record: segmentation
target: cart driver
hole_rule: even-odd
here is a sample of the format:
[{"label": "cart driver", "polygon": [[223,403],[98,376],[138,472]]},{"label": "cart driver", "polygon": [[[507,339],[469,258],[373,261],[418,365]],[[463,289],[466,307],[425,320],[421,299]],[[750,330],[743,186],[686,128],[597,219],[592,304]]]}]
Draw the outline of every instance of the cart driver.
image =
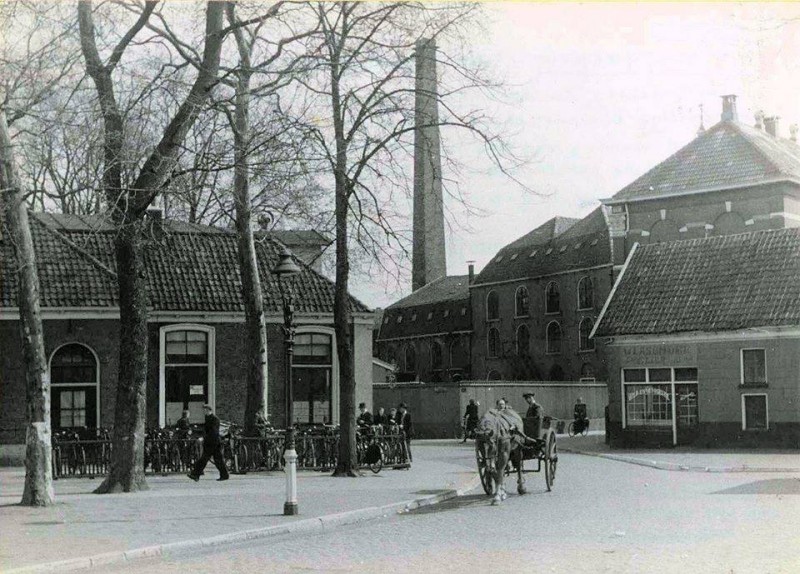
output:
[{"label": "cart driver", "polygon": [[535,400],[535,393],[531,392],[523,393],[523,397],[528,405],[525,417],[527,419],[533,419],[534,421],[535,434],[530,438],[539,438],[541,435],[542,413],[542,407]]}]

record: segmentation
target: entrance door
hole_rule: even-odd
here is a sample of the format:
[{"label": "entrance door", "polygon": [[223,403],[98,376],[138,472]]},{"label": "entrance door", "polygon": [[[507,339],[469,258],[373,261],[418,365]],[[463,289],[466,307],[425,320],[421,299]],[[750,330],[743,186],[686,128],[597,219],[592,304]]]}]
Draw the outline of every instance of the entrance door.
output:
[{"label": "entrance door", "polygon": [[67,429],[97,428],[98,384],[98,371],[96,357],[88,347],[73,342],[63,346],[56,351],[50,361],[51,393],[51,426],[52,430]]},{"label": "entrance door", "polygon": [[677,426],[677,444],[688,444],[694,441],[697,435],[699,422],[698,395],[698,386],[696,383],[690,384],[683,383],[675,385]]},{"label": "entrance door", "polygon": [[295,421],[301,423],[329,424],[332,420],[331,399],[331,390],[330,369],[326,368],[302,367],[296,367],[292,370],[294,375],[293,386],[294,402],[293,406]]}]

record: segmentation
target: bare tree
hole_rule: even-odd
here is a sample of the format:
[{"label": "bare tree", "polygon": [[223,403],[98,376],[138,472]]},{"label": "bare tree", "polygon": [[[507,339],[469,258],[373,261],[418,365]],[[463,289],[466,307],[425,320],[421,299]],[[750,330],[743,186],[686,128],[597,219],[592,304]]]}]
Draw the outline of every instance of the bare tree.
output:
[{"label": "bare tree", "polygon": [[120,304],[120,336],[119,369],[114,421],[112,460],[109,475],[97,489],[98,493],[141,490],[147,488],[144,473],[144,439],[146,408],[147,353],[147,301],[143,252],[143,219],[147,208],[159,192],[175,166],[176,158],[188,131],[202,109],[204,103],[216,83],[224,35],[223,24],[224,3],[208,2],[205,17],[204,50],[199,71],[194,82],[163,131],[162,136],[138,172],[131,185],[124,186],[122,177],[125,140],[125,123],[116,97],[114,72],[130,44],[145,25],[156,7],[156,2],[148,1],[136,20],[118,41],[105,61],[101,57],[96,37],[92,2],[83,1],[78,4],[78,18],[82,51],[88,74],[94,83],[102,112],[104,132],[104,160],[103,183],[104,194],[117,230],[115,248]]}]

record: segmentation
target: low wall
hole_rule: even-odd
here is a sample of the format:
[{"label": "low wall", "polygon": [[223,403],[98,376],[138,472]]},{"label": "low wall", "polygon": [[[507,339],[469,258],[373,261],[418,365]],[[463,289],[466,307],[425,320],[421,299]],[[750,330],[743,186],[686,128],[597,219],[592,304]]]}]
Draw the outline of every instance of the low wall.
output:
[{"label": "low wall", "polygon": [[506,398],[513,409],[524,415],[527,405],[521,394],[533,391],[546,416],[556,419],[572,420],[575,401],[580,396],[587,406],[587,413],[592,422],[592,430],[602,430],[604,421],[604,411],[608,398],[606,383],[527,381],[463,381],[458,383],[377,383],[373,385],[373,413],[381,406],[387,411],[401,402],[408,404],[414,426],[414,433],[417,438],[452,438],[459,435],[463,416],[470,399],[476,399],[481,413],[494,406],[497,399]]}]

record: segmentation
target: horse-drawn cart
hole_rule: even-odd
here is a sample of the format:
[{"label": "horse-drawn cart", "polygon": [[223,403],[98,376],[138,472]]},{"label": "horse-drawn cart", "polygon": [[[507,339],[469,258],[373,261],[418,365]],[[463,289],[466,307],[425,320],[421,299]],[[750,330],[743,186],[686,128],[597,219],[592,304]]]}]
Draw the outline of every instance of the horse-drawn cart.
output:
[{"label": "horse-drawn cart", "polygon": [[[494,504],[505,499],[504,478],[513,472],[518,474],[518,494],[526,493],[523,475],[527,473],[544,471],[547,491],[551,491],[555,479],[558,457],[555,431],[550,428],[542,430],[538,419],[528,418],[522,419],[512,410],[511,414],[492,410],[487,412],[482,421],[476,437],[475,445],[477,466],[483,488],[487,495],[495,495]],[[535,468],[533,463],[525,461],[535,461]],[[521,425],[514,423],[520,421]]]}]

